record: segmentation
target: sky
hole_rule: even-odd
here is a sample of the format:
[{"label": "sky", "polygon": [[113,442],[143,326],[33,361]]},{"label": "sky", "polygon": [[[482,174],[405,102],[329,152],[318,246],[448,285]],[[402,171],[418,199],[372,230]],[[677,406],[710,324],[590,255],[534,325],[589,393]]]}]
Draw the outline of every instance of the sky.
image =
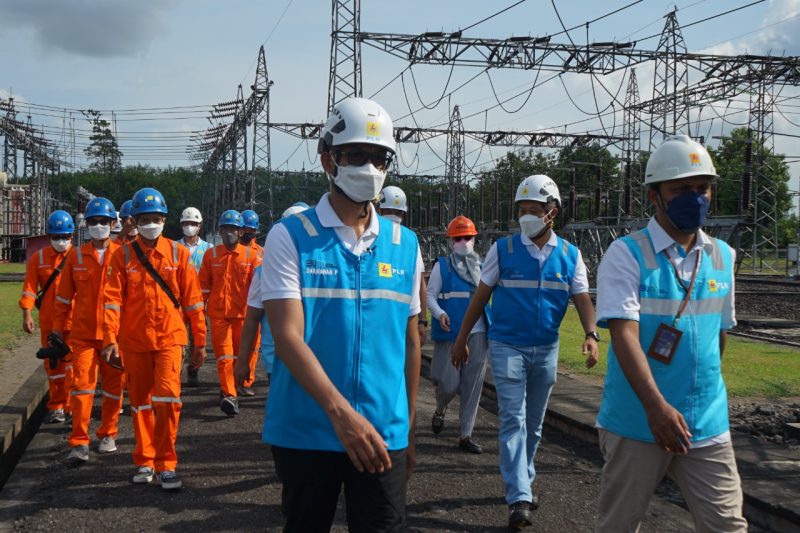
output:
[{"label": "sky", "polygon": [[[114,116],[125,165],[181,166],[193,164],[185,155],[192,133],[209,127],[208,112],[214,103],[233,100],[241,83],[247,96],[254,79],[258,47],[264,43],[271,81],[271,119],[276,122],[322,122],[326,116],[332,3],[320,0],[141,0],[0,0],[0,17],[4,27],[0,61],[0,98],[14,97],[19,118],[44,129],[48,139],[62,147],[65,157],[79,167],[88,163],[81,155],[89,127],[80,109],[100,109],[105,119]],[[800,0],[767,0],[709,21],[690,24],[748,4],[754,0],[644,0],[586,27],[584,23],[634,2],[630,0],[501,0],[405,0],[401,2],[362,0],[361,31],[403,34],[466,29],[464,37],[546,36],[563,31],[555,9],[566,27],[579,29],[553,37],[553,42],[635,41],[638,49],[656,50],[665,14],[675,8],[690,53],[800,55]],[[407,62],[367,46],[362,47],[363,95],[379,101],[400,126],[446,127],[453,106],[458,104],[466,129],[589,131],[622,133],[621,113],[607,113],[600,124],[596,111],[620,110],[600,84],[623,100],[627,80],[622,73],[597,78],[571,73],[538,85],[546,76],[522,70],[497,69],[481,74],[479,68],[417,65],[407,70]],[[712,139],[747,121],[746,100],[720,103],[693,115],[699,134]],[[424,145],[401,145],[398,170],[402,173],[444,174],[445,136]],[[274,132],[272,139],[272,168],[283,170],[319,169],[314,145]],[[782,91],[774,131],[794,135],[800,122],[800,104],[792,99],[800,90],[789,86]],[[483,146],[467,141],[465,163],[472,172],[489,169],[507,149]],[[775,149],[800,161],[800,144],[795,137],[775,136]],[[637,72],[642,101],[652,96],[653,70],[643,65]],[[792,163],[792,190],[798,190],[799,164]],[[75,150],[71,149],[70,125],[76,130]],[[511,5],[507,11],[476,25],[480,21]]]}]

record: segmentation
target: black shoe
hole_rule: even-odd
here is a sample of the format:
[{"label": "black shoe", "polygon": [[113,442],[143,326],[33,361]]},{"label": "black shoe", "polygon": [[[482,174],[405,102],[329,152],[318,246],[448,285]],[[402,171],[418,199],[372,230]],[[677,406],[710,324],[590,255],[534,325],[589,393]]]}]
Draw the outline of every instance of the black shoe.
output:
[{"label": "black shoe", "polygon": [[239,410],[238,401],[236,397],[232,396],[224,396],[220,402],[220,408],[226,415],[230,416],[234,416],[238,414]]},{"label": "black shoe", "polygon": [[479,444],[470,437],[468,437],[459,439],[459,447],[463,450],[470,453],[475,454],[482,454],[482,448],[480,444]]},{"label": "black shoe", "polygon": [[197,369],[188,368],[187,371],[187,386],[194,388],[199,387],[200,384],[199,379],[199,373]]},{"label": "black shoe", "polygon": [[536,494],[532,495],[532,501],[530,505],[530,509],[533,511],[539,508],[539,498]]},{"label": "black shoe", "polygon": [[520,501],[509,506],[510,513],[509,520],[509,527],[515,529],[520,530],[527,526],[532,525],[532,517],[530,507],[532,502]]},{"label": "black shoe", "polygon": [[445,413],[440,413],[437,411],[435,411],[431,423],[432,430],[434,434],[439,434],[443,430]]}]

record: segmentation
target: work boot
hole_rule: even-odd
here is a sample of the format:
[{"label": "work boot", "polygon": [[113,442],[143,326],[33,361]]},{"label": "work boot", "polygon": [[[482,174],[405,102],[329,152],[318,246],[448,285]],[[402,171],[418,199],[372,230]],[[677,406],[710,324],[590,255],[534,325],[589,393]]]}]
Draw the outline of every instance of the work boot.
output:
[{"label": "work boot", "polygon": [[197,388],[200,384],[199,379],[199,370],[191,367],[187,369],[187,387]]},{"label": "work boot", "polygon": [[58,408],[49,412],[47,417],[44,424],[60,424],[66,422],[66,417],[63,408]]},{"label": "work boot", "polygon": [[246,387],[242,386],[237,389],[237,393],[241,396],[253,396],[256,394],[255,393],[251,387]]},{"label": "work boot", "polygon": [[70,452],[66,458],[66,462],[72,465],[79,465],[84,463],[89,460],[89,445],[79,445],[71,448]]},{"label": "work boot", "polygon": [[530,507],[532,502],[523,501],[519,501],[509,506],[510,513],[509,520],[509,527],[515,529],[520,530],[532,524],[532,517]]},{"label": "work boot", "polygon": [[175,471],[165,471],[158,474],[158,479],[160,483],[163,490],[177,490],[182,487],[182,483],[180,479],[176,475]]},{"label": "work boot", "polygon": [[101,440],[97,448],[97,452],[102,454],[106,454],[111,453],[117,451],[117,448],[114,437],[108,436],[104,436]]},{"label": "work boot", "polygon": [[482,454],[482,446],[470,437],[461,438],[459,441],[459,447],[463,450],[470,453],[475,454]]},{"label": "work boot", "polygon": [[439,434],[443,430],[444,424],[445,412],[440,413],[437,411],[435,411],[431,423],[432,430],[434,434]]},{"label": "work boot", "polygon": [[146,466],[142,466],[137,469],[131,480],[133,484],[145,484],[149,483],[153,480],[154,474],[154,469]]},{"label": "work boot", "polygon": [[234,396],[224,396],[220,402],[220,408],[223,412],[229,416],[236,416],[239,412],[238,399]]}]

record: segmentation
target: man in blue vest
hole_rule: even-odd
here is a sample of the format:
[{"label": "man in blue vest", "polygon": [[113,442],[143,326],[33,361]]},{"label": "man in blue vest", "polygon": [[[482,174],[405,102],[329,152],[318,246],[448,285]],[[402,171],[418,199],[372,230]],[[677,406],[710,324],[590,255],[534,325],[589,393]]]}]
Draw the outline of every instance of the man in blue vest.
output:
[{"label": "man in blue vest", "polygon": [[589,287],[586,270],[579,249],[557,236],[550,226],[557,216],[561,201],[557,185],[546,175],[534,175],[523,179],[515,195],[521,232],[498,240],[487,254],[482,270],[480,283],[466,312],[452,350],[452,361],[457,367],[468,361],[467,341],[470,333],[492,297],[491,320],[488,337],[492,372],[498,397],[499,419],[500,468],[509,509],[509,527],[520,529],[532,523],[532,510],[538,508],[538,497],[531,491],[535,476],[534,459],[542,432],[542,425],[550,393],[555,382],[559,344],[559,329],[571,296],[586,335],[582,348],[589,368],[596,363],[598,352],[594,310],[588,293]]},{"label": "man in blue vest", "polygon": [[648,198],[656,209],[646,228],[612,243],[598,268],[598,323],[610,329],[611,341],[603,398],[597,420],[601,449],[605,462],[602,479],[598,531],[636,531],[654,491],[666,472],[680,486],[694,519],[696,531],[747,531],[747,524],[742,515],[742,493],[729,431],[726,389],[721,374],[721,361],[727,330],[735,326],[733,265],[734,251],[726,244],[702,232],[711,196],[711,181],[718,176],[706,148],[682,134],[669,137],[649,158],[645,176]]},{"label": "man in blue vest", "polygon": [[335,105],[323,130],[319,145],[320,161],[331,182],[330,192],[322,196],[317,206],[279,221],[268,234],[261,278],[262,296],[278,357],[274,362],[263,435],[264,441],[270,443],[278,477],[282,482],[282,510],[286,519],[285,531],[329,531],[343,484],[345,490],[348,526],[352,531],[404,531],[406,482],[415,462],[414,439],[416,394],[419,379],[420,353],[417,320],[422,259],[414,232],[377,214],[372,204],[382,188],[395,148],[391,118],[379,104],[363,98],[348,98]]}]

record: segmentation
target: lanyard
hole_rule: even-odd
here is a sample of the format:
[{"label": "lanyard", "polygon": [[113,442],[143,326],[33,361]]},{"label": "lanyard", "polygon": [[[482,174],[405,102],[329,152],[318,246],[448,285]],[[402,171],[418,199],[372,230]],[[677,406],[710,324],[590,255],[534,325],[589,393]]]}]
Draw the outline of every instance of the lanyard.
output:
[{"label": "lanyard", "polygon": [[698,248],[696,254],[696,260],[688,288],[681,277],[677,267],[672,259],[665,249],[664,252],[672,267],[677,280],[681,287],[687,293],[683,300],[673,321],[673,328],[677,323],[690,300],[702,258],[701,248]]}]

